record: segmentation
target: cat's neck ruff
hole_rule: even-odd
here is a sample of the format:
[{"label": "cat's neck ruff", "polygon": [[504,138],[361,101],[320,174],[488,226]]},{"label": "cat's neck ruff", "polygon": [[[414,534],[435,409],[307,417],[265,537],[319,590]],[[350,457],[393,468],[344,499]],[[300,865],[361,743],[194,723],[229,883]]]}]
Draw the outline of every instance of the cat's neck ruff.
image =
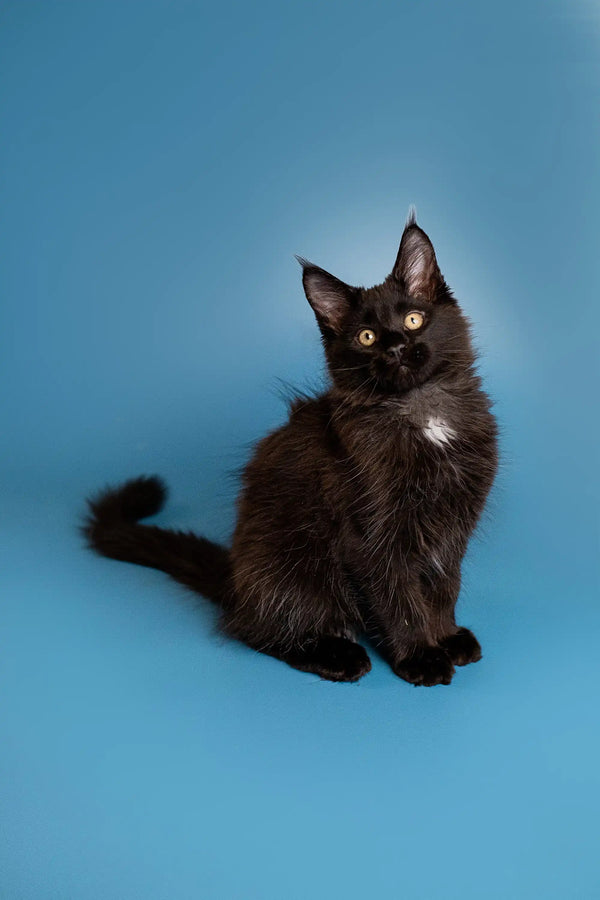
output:
[{"label": "cat's neck ruff", "polygon": [[481,390],[478,375],[472,374],[457,380],[449,379],[433,379],[401,395],[392,395],[362,404],[358,403],[346,404],[333,394],[335,409],[332,419],[345,423],[344,432],[349,425],[357,433],[370,435],[376,432],[381,443],[396,442],[400,430],[407,430],[424,441],[426,445],[447,451],[469,433],[472,421],[483,408],[488,409],[488,400]]}]

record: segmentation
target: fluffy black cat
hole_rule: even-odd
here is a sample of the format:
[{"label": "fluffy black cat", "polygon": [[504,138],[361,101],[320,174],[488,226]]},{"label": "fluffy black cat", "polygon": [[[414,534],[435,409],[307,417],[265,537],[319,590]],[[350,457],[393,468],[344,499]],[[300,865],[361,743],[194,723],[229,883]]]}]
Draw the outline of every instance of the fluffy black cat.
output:
[{"label": "fluffy black cat", "polygon": [[157,477],[139,478],[92,498],[85,532],[92,548],[106,556],[161,569],[180,582],[221,605],[223,629],[232,636],[295,667],[334,681],[356,681],[371,669],[369,656],[355,638],[363,633],[378,641],[396,675],[416,685],[450,684],[455,668],[481,659],[480,645],[470,630],[456,625],[455,606],[459,592],[461,562],[497,469],[496,424],[476,371],[468,324],[440,273],[432,243],[410,214],[393,270],[382,284],[369,289],[352,287],[302,258],[304,290],[319,324],[331,379],[330,388],[320,396],[295,400],[287,423],[260,442],[244,473],[236,526],[230,550],[197,536],[138,524],[138,520],[159,512],[165,499],[165,487]]}]

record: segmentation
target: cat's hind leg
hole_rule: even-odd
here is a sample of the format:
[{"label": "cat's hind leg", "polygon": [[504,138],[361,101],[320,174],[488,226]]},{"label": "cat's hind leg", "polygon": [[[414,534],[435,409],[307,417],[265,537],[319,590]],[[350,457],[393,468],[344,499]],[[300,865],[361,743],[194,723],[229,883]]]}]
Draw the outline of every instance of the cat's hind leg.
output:
[{"label": "cat's hind leg", "polygon": [[341,570],[325,557],[315,554],[301,565],[286,564],[283,577],[276,563],[263,560],[257,566],[257,554],[244,566],[237,569],[237,579],[230,603],[226,605],[222,624],[226,632],[254,649],[282,660],[298,670],[315,674],[324,679],[339,682],[354,682],[371,670],[371,663],[365,649],[352,638],[361,621],[352,592]]},{"label": "cat's hind leg", "polygon": [[290,648],[276,647],[264,650],[269,654],[279,658],[298,670],[315,674],[324,679],[337,682],[355,682],[371,670],[371,663],[367,653],[361,645],[345,637],[335,636],[322,636],[314,638],[310,638]]}]

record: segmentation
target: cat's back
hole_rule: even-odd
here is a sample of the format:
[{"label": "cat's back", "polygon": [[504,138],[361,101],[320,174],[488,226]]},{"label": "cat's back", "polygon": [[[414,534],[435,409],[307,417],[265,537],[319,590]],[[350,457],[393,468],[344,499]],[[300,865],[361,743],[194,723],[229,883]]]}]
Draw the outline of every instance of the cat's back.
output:
[{"label": "cat's back", "polygon": [[284,548],[303,546],[309,533],[320,540],[327,541],[330,537],[331,522],[336,518],[338,483],[335,466],[336,444],[335,431],[330,427],[331,413],[326,396],[312,398],[300,398],[291,403],[288,421],[259,442],[243,474],[243,487],[238,499],[238,519],[233,539],[233,551],[236,558],[246,553],[249,547],[261,546],[261,559],[267,547],[274,558]]},{"label": "cat's back", "polygon": [[290,404],[288,421],[259,441],[244,474],[244,481],[247,486],[268,482],[273,490],[284,488],[285,484],[304,484],[307,489],[315,480],[316,475],[339,451],[335,430],[331,426],[331,409],[327,395],[313,397],[297,397]]}]

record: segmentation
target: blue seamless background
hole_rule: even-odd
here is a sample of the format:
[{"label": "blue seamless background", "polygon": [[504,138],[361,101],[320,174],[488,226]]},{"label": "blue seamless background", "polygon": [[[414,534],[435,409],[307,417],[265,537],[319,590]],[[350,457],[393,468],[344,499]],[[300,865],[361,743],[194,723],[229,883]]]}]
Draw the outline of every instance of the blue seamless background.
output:
[{"label": "blue seamless background", "polygon": [[[583,2],[308,2],[62,2],[5,2],[0,10],[2,215],[1,331],[2,633],[0,897],[15,900],[122,898],[300,898],[386,896],[411,898],[598,898],[597,860],[598,744],[598,419],[598,6]],[[466,560],[460,617],[483,641],[484,661],[458,673],[450,688],[415,690],[395,678],[381,660],[359,685],[325,684],[215,635],[215,611],[154,572],[95,558],[84,550],[76,528],[85,495],[107,482],[156,471],[171,484],[171,501],[158,521],[226,539],[232,526],[236,473],[253,441],[285,418],[278,377],[300,387],[318,384],[323,370],[318,338],[292,253],[302,253],[351,283],[376,284],[392,266],[409,202],[434,242],[442,270],[473,321],[485,379],[502,426],[503,466],[483,524]]]}]

